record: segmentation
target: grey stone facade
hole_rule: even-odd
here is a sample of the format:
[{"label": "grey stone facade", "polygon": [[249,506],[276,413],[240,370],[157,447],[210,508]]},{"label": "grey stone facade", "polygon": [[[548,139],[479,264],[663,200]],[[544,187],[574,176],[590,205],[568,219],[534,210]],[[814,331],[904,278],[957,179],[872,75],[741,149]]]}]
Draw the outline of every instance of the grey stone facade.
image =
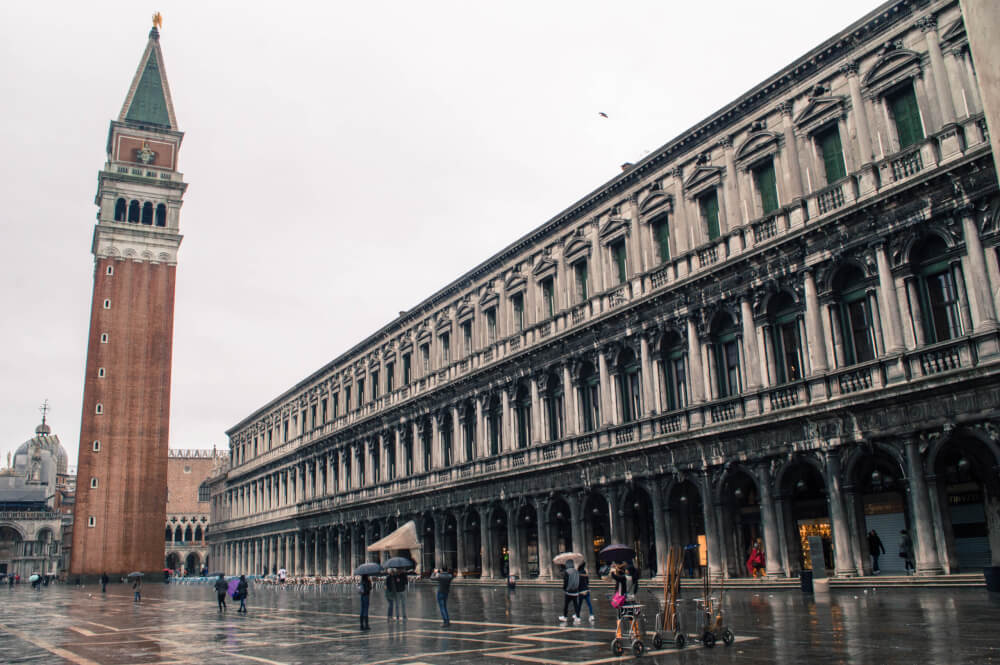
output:
[{"label": "grey stone facade", "polygon": [[414,518],[424,539],[423,568],[449,566],[468,576],[553,576],[552,555],[570,549],[588,553],[613,540],[634,545],[646,574],[662,569],[669,545],[698,544],[713,576],[742,576],[751,542],[762,538],[771,575],[795,575],[803,565],[807,535],[823,536],[827,566],[842,577],[873,572],[866,534],[876,528],[887,548],[882,568],[902,567],[896,545],[901,528],[911,533],[917,574],[940,574],[1000,563],[1000,429],[1000,367],[997,179],[958,2],[909,0],[888,3],[835,36],[432,296],[230,429],[230,465],[212,479],[211,555],[228,574],[285,567],[293,574],[344,575],[366,557],[364,546]]}]

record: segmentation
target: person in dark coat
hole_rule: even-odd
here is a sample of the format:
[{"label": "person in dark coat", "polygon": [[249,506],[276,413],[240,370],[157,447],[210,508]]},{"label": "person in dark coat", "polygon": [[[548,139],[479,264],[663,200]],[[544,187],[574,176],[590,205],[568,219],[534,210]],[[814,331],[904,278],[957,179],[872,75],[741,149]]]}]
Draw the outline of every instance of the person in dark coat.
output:
[{"label": "person in dark coat", "polygon": [[220,573],[214,585],[217,596],[219,611],[221,612],[226,610],[226,597],[228,589],[228,584],[224,577],[224,575]]},{"label": "person in dark coat", "polygon": [[637,595],[640,577],[641,577],[639,569],[635,566],[634,562],[630,560],[626,566],[627,575],[631,578],[631,595],[633,596]]},{"label": "person in dark coat", "polygon": [[586,563],[581,563],[578,570],[580,578],[579,583],[578,604],[577,615],[579,618],[583,603],[586,602],[589,612],[589,620],[592,624],[595,620],[594,610],[591,600],[591,596],[589,586],[589,575],[586,569]]},{"label": "person in dark coat", "polygon": [[240,607],[238,608],[238,612],[246,613],[247,609],[245,603],[248,593],[248,584],[245,575],[241,575],[237,586],[236,593],[237,596],[240,601]]},{"label": "person in dark coat", "polygon": [[904,559],[906,574],[913,574],[915,570],[912,541],[907,531],[904,528],[901,532],[899,547],[899,556]]},{"label": "person in dark coat", "polygon": [[431,580],[436,581],[438,585],[438,589],[436,594],[439,607],[443,622],[443,627],[450,627],[450,619],[447,607],[447,601],[451,583],[454,577],[450,571],[446,569],[441,571],[434,569]]},{"label": "person in dark coat", "polygon": [[885,547],[874,529],[871,529],[867,537],[869,550],[871,559],[873,576],[880,574],[879,558],[881,554],[885,554]]},{"label": "person in dark coat", "polygon": [[572,561],[569,561],[565,564],[562,576],[562,586],[564,594],[564,605],[563,612],[559,619],[560,622],[565,622],[569,620],[569,610],[572,605],[574,611],[573,618],[574,623],[581,623],[580,615],[579,584],[580,576]]},{"label": "person in dark coat", "polygon": [[100,579],[102,593],[106,593],[106,587],[109,582],[109,578],[105,571],[103,572]]},{"label": "person in dark coat", "polygon": [[372,583],[368,575],[362,575],[359,585],[360,601],[360,630],[365,631],[370,630],[369,621],[369,610],[370,596],[372,588]]}]

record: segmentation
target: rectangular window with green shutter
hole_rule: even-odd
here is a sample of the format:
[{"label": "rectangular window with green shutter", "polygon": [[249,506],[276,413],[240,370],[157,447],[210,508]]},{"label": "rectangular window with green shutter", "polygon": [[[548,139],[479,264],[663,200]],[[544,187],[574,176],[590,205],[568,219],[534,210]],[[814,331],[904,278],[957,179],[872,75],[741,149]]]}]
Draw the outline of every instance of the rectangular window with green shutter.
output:
[{"label": "rectangular window with green shutter", "polygon": [[710,242],[716,240],[720,237],[719,220],[719,206],[717,193],[715,189],[700,197],[699,201],[702,217],[706,225],[708,238]]},{"label": "rectangular window with green shutter", "polygon": [[886,100],[896,128],[901,150],[921,142],[924,138],[923,128],[920,116],[919,109],[912,84],[909,84],[886,96]]},{"label": "rectangular window with green shutter", "polygon": [[767,162],[758,166],[753,169],[753,177],[760,197],[762,208],[762,213],[766,215],[779,208],[776,184],[776,177],[773,160],[768,160]]},{"label": "rectangular window with green shutter", "polygon": [[669,228],[667,215],[661,215],[653,220],[651,224],[655,243],[658,249],[660,262],[664,263],[670,260],[669,239]]},{"label": "rectangular window with green shutter", "polygon": [[846,176],[846,169],[838,126],[834,124],[816,134],[816,140],[821,152],[824,165],[827,184],[831,184]]}]

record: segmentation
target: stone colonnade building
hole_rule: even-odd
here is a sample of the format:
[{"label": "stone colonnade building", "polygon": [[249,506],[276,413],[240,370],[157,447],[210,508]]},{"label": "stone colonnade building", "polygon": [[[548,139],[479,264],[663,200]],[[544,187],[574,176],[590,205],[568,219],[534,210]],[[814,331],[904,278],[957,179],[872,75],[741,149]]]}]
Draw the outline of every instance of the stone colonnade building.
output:
[{"label": "stone colonnade building", "polygon": [[888,549],[882,568],[902,565],[894,550],[901,528],[910,529],[918,574],[954,573],[1000,562],[1000,370],[997,176],[958,3],[953,0],[900,0],[885,4],[575,203],[242,420],[230,430],[230,464],[211,480],[211,554],[228,574],[285,567],[293,574],[345,574],[365,558],[365,546],[408,519],[416,519],[424,544],[421,566],[456,566],[463,576],[553,576],[552,555],[571,548],[588,554],[615,540],[636,546],[644,573],[663,568],[669,545],[699,544],[713,575],[741,576],[751,541],[763,539],[769,575],[795,575],[804,564],[808,535],[823,536],[827,566],[841,577],[871,573],[866,533],[875,528]]}]

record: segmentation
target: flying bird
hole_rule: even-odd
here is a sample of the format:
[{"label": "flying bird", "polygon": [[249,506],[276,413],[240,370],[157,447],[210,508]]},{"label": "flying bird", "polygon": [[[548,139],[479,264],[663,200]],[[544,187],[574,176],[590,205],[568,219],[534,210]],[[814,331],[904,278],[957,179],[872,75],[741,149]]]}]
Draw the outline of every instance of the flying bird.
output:
[{"label": "flying bird", "polygon": [[608,118],[609,116],[604,112],[599,112],[599,115],[604,118]]}]

